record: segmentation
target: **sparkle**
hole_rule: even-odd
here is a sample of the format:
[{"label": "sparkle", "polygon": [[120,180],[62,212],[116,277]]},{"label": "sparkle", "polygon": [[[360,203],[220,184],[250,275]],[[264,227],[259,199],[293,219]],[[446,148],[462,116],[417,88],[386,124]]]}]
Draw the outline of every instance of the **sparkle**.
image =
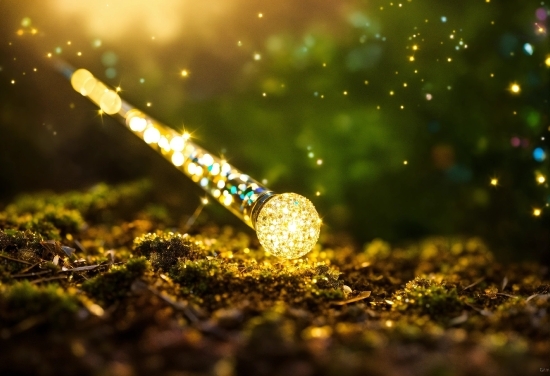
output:
[{"label": "sparkle", "polygon": [[253,56],[254,60],[258,61],[261,60],[261,54],[257,53],[256,52]]},{"label": "sparkle", "polygon": [[538,208],[534,208],[533,211],[533,215],[537,217],[541,215],[542,211],[542,210]]},{"label": "sparkle", "polygon": [[511,92],[516,94],[520,92],[521,90],[520,85],[516,83],[512,83],[510,86],[510,90]]},{"label": "sparkle", "polygon": [[258,16],[258,18],[263,18],[263,14],[261,13],[259,13]]},{"label": "sparkle", "polygon": [[536,180],[538,184],[542,184],[545,183],[546,179],[546,177],[545,176],[541,174],[537,174],[536,179]]},{"label": "sparkle", "polygon": [[490,183],[493,186],[497,186],[498,184],[498,179],[496,178],[491,178]]},{"label": "sparkle", "polygon": [[316,162],[317,165],[322,165],[323,164],[323,160],[322,159],[318,159]]},{"label": "sparkle", "polygon": [[184,77],[188,77],[189,75],[189,71],[185,69],[181,71],[181,76]]}]

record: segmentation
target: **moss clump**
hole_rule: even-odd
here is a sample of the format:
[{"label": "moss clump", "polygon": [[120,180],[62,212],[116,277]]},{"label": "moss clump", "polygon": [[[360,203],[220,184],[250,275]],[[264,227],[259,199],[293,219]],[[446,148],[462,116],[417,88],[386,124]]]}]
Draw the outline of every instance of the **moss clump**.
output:
[{"label": "moss clump", "polygon": [[311,308],[333,300],[343,299],[344,295],[342,291],[343,282],[338,280],[339,273],[326,266],[316,267],[298,260],[294,261],[284,261],[274,264],[268,261],[260,262],[253,260],[239,260],[235,261],[221,258],[182,260],[170,271],[169,275],[182,286],[182,291],[184,295],[200,297],[200,302],[213,309],[233,305],[240,306],[244,304],[254,309],[261,309],[271,306],[278,301],[284,301],[293,306],[307,306]]},{"label": "moss clump", "polygon": [[190,238],[187,234],[183,235],[170,232],[166,233],[150,233],[139,237],[134,240],[134,252],[138,255],[143,255],[149,259],[154,269],[160,269],[167,271],[176,264],[177,260],[196,260],[204,256],[203,250],[194,242]]},{"label": "moss clump", "polygon": [[111,304],[116,301],[123,299],[128,293],[133,282],[144,274],[148,270],[149,264],[144,257],[129,259],[126,264],[119,266],[113,266],[110,270],[87,281],[82,284],[82,289],[91,297],[107,304]]},{"label": "moss clump", "polygon": [[4,230],[0,230],[0,250],[9,253],[14,254],[18,251],[23,250],[28,250],[38,254],[42,249],[41,241],[42,242],[44,238],[40,235],[30,231],[21,231],[8,229]]},{"label": "moss clump", "polygon": [[418,277],[407,283],[404,289],[397,291],[391,299],[392,305],[392,310],[413,313],[430,315],[431,318],[437,321],[445,320],[453,317],[453,314],[459,314],[463,306],[459,296],[455,285],[448,284],[444,281],[438,282],[428,279]]},{"label": "moss clump", "polygon": [[[85,192],[70,192],[62,194],[45,193],[21,196],[6,208],[6,213],[11,216],[20,216],[26,214],[54,213],[54,217],[64,210],[78,212],[85,220],[93,222],[102,221],[108,221],[123,217],[128,213],[133,213],[144,204],[146,195],[150,192],[151,185],[146,179],[136,182],[114,186],[106,184],[99,184]],[[67,219],[56,218],[52,223],[63,226],[68,224]],[[74,216],[70,214],[66,217]]]},{"label": "moss clump", "polygon": [[68,320],[71,320],[79,307],[79,302],[74,292],[70,292],[55,284],[49,284],[42,286],[36,286],[27,281],[14,283],[12,286],[3,286],[0,290],[0,321],[3,323],[13,324],[18,323],[30,318],[36,318],[37,320],[50,322],[58,326],[66,325]]}]

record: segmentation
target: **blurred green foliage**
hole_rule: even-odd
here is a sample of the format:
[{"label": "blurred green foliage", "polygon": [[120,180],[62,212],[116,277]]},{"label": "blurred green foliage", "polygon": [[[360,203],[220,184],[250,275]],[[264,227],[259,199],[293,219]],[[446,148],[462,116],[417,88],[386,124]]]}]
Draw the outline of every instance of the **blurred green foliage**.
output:
[{"label": "blurred green foliage", "polygon": [[[459,2],[407,1],[402,3],[377,0],[368,2],[348,1],[310,1],[255,5],[237,1],[218,23],[208,11],[186,31],[175,32],[173,39],[156,39],[134,27],[117,37],[85,31],[91,14],[81,14],[82,29],[71,27],[71,45],[67,44],[68,33],[57,24],[70,26],[76,19],[44,17],[38,8],[5,6],[14,21],[29,16],[35,26],[48,31],[29,41],[40,55],[52,51],[76,66],[87,68],[112,85],[123,87],[122,96],[167,124],[191,131],[198,143],[215,153],[224,154],[233,164],[278,191],[295,191],[313,199],[330,231],[349,231],[359,243],[379,238],[391,241],[413,240],[429,235],[469,234],[484,237],[502,251],[498,257],[544,257],[550,247],[550,202],[548,157],[538,162],[532,156],[536,147],[548,154],[549,102],[549,78],[548,7],[540,2]],[[137,154],[138,147],[108,119],[93,118],[93,107],[75,94],[59,79],[59,89],[68,88],[58,99],[48,97],[54,77],[23,78],[0,94],[2,123],[15,144],[24,145],[33,132],[31,125],[48,114],[56,120],[46,127],[58,128],[55,162],[77,155],[76,168],[80,179],[112,180],[152,174],[161,159]],[[48,165],[39,161],[48,149],[41,140],[24,155],[10,151],[9,138],[0,138],[0,183],[15,190],[36,186],[33,178],[19,185],[12,183],[16,169],[6,161],[16,160],[21,169],[38,174]],[[18,59],[0,72],[4,82],[22,70]],[[49,110],[25,112],[27,95]],[[12,47],[3,47],[2,54],[9,60],[22,43],[16,39]],[[220,207],[208,209],[219,222],[226,222]],[[546,183],[536,183],[537,173],[546,176]],[[49,177],[40,175],[41,186],[46,185]],[[510,89],[513,82],[520,86],[517,94]],[[71,115],[75,124],[62,117]],[[76,59],[75,51],[85,51]],[[181,183],[171,179],[175,188]]]}]

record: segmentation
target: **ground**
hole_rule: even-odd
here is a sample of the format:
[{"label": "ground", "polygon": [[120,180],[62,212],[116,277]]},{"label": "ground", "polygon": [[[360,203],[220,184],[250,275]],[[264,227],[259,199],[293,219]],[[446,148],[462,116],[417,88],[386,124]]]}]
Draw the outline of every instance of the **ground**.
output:
[{"label": "ground", "polygon": [[395,247],[379,239],[359,248],[345,236],[324,231],[318,245],[308,256],[297,260],[280,260],[265,253],[252,234],[210,224],[195,224],[187,235],[162,206],[148,204],[149,183],[143,181],[114,187],[102,184],[84,192],[22,196],[0,211],[0,374],[73,375],[320,375],[527,375],[550,371],[550,285],[547,268],[533,263],[501,265],[481,239],[435,237]]}]

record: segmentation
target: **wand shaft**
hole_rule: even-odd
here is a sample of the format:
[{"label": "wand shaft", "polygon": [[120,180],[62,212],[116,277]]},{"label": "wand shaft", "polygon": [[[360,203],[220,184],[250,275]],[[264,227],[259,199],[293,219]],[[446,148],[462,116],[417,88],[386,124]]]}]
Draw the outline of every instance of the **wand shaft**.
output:
[{"label": "wand shaft", "polygon": [[310,251],[318,240],[321,221],[313,204],[306,198],[294,193],[275,194],[257,181],[237,169],[222,159],[212,154],[192,141],[188,133],[180,133],[152,118],[120,98],[119,94],[100,81],[84,68],[76,70],[62,61],[57,61],[55,65],[58,71],[71,81],[73,88],[99,106],[100,112],[119,117],[130,131],[141,139],[233,213],[256,231],[259,240],[266,250],[279,257],[290,258],[300,257]]},{"label": "wand shaft", "polygon": [[58,61],[55,66],[64,76],[71,80],[73,88],[99,106],[104,113],[111,115],[118,115],[130,131],[141,139],[201,187],[209,194],[251,227],[255,229],[255,221],[262,203],[274,195],[269,189],[220,158],[214,155],[192,141],[188,133],[180,133],[165,125],[142,112],[121,98],[116,91],[111,89],[92,75],[89,71],[82,69],[76,70],[64,62]]}]

